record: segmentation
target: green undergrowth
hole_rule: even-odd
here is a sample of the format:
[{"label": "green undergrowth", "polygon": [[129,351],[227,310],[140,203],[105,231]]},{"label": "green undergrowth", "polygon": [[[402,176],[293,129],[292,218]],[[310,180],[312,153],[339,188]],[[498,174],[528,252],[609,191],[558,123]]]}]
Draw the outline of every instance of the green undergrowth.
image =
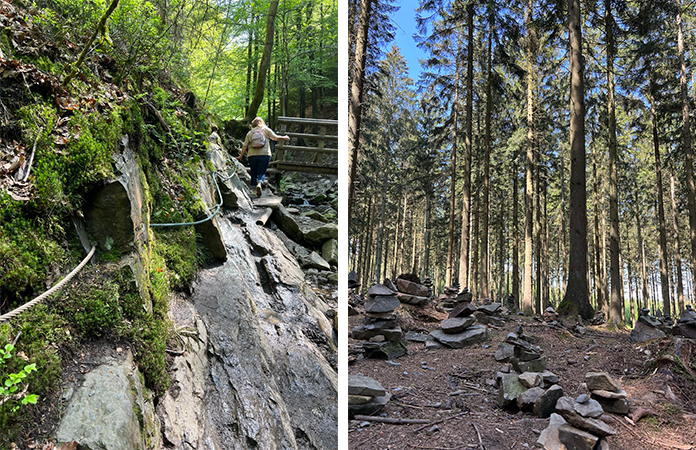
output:
[{"label": "green undergrowth", "polygon": [[[173,95],[159,87],[146,95],[132,95],[120,104],[109,102],[98,108],[76,109],[67,114],[58,110],[48,98],[13,110],[13,119],[22,136],[22,145],[29,150],[36,141],[36,155],[30,180],[32,187],[28,201],[16,201],[0,190],[0,304],[3,313],[21,305],[47,290],[76,266],[85,255],[71,221],[83,209],[88,195],[116,175],[112,155],[118,149],[121,136],[127,134],[138,160],[144,192],[144,215],[152,222],[191,222],[207,215],[204,205],[197,195],[198,177],[202,168],[202,155],[206,145],[200,120]],[[85,344],[98,340],[122,343],[130,348],[147,385],[159,396],[169,387],[166,352],[167,345],[175,345],[173,327],[168,317],[169,299],[173,290],[185,290],[193,281],[199,268],[209,262],[211,258],[193,227],[151,228],[138,256],[116,246],[99,250],[93,259],[73,281],[52,297],[0,326],[0,346],[16,340],[16,355],[1,369],[16,374],[25,364],[34,363],[37,369],[28,374],[25,381],[29,392],[39,396],[38,404],[0,411],[3,431],[0,435],[0,450],[6,449],[56,398],[64,365],[77,358]],[[144,104],[144,100],[152,102],[168,125],[164,127]],[[86,83],[76,79],[72,91],[89,97]],[[56,70],[49,59],[36,61],[43,70]]]}]

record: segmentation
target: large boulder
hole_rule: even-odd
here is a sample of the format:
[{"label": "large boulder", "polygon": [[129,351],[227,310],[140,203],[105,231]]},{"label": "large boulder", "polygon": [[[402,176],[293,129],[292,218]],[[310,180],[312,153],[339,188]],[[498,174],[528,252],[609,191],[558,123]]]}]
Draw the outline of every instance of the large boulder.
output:
[{"label": "large boulder", "polygon": [[109,359],[85,375],[84,381],[71,397],[56,434],[56,440],[60,442],[76,441],[80,449],[89,450],[138,450],[146,448],[146,442],[153,443],[153,440],[159,440],[160,424],[154,412],[152,396],[142,385],[140,374],[132,359],[132,355],[128,353],[125,361]]}]

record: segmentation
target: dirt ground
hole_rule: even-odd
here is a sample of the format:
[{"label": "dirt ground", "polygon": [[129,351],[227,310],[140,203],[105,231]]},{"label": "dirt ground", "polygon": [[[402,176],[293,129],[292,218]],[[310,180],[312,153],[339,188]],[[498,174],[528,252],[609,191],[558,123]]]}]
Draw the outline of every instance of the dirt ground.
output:
[{"label": "dirt ground", "polygon": [[[541,337],[539,344],[548,360],[547,368],[558,376],[565,395],[575,397],[588,391],[581,386],[587,371],[606,371],[619,381],[627,392],[631,413],[629,417],[605,414],[618,434],[608,438],[611,450],[635,450],[696,449],[696,380],[691,366],[696,352],[696,342],[686,339],[677,340],[671,337],[641,345],[629,342],[630,331],[610,332],[607,326],[587,327],[584,335],[549,326],[526,317],[514,316],[501,327],[488,327],[489,339],[484,343],[461,349],[446,348],[426,350],[423,343],[409,342],[407,355],[390,362],[374,359],[357,359],[350,362],[349,373],[373,377],[393,396],[380,415],[389,418],[428,419],[428,424],[395,425],[361,420],[349,420],[349,448],[362,450],[411,449],[453,450],[483,448],[487,450],[538,448],[536,442],[542,430],[548,426],[549,419],[541,419],[530,413],[501,409],[497,403],[498,389],[493,386],[496,371],[503,365],[495,360],[494,353],[507,334],[522,324],[525,334]],[[421,332],[436,329],[438,322],[423,323],[409,317],[401,326]],[[350,320],[351,329],[361,321],[362,316],[352,316]],[[678,345],[681,358],[673,358]],[[456,391],[466,392],[455,396],[449,394]],[[360,344],[349,338],[350,345]]]}]

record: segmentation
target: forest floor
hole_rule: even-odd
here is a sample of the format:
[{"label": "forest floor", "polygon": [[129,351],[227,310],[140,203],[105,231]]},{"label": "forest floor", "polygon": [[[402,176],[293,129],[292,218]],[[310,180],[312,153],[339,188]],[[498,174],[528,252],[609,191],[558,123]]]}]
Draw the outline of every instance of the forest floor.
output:
[{"label": "forest floor", "polygon": [[[393,425],[374,421],[349,420],[349,449],[411,449],[453,450],[483,448],[491,450],[536,448],[539,435],[549,425],[549,419],[541,419],[530,413],[502,409],[497,403],[498,389],[493,386],[495,374],[503,364],[495,360],[494,353],[507,334],[522,324],[525,334],[540,337],[539,344],[548,360],[547,369],[558,375],[564,395],[574,397],[587,392],[582,385],[587,371],[605,371],[621,383],[628,396],[631,416],[603,414],[617,433],[607,439],[612,450],[637,450],[696,449],[696,380],[693,368],[669,361],[679,344],[685,365],[693,364],[696,342],[685,338],[680,341],[672,337],[644,344],[630,343],[630,331],[610,331],[606,325],[586,327],[586,333],[582,335],[535,321],[528,317],[513,316],[502,327],[488,327],[489,338],[486,342],[461,349],[442,348],[426,350],[423,343],[409,342],[407,355],[390,362],[400,364],[396,366],[379,359],[361,359],[350,361],[349,374],[360,374],[376,379],[392,396],[380,415],[391,418],[428,419],[430,424]],[[434,330],[439,322],[413,323],[409,317],[410,326],[421,332]],[[362,315],[350,317],[350,330],[361,321]],[[459,390],[468,392],[453,397],[450,393]],[[349,345],[360,343],[349,338]],[[430,430],[437,421],[436,430]]]}]

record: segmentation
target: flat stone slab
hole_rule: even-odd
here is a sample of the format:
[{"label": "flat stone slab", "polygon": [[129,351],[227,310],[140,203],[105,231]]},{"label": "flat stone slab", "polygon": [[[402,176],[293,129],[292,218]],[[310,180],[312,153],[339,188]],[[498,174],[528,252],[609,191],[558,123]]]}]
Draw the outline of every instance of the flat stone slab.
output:
[{"label": "flat stone slab", "polygon": [[440,325],[443,332],[449,334],[454,334],[459,333],[463,331],[474,323],[476,319],[472,316],[468,316],[466,317],[459,317],[447,319],[443,320]]},{"label": "flat stone slab", "polygon": [[476,310],[475,306],[468,302],[463,302],[456,305],[449,315],[449,318],[462,317],[469,316],[473,314]]},{"label": "flat stone slab", "polygon": [[405,335],[404,337],[407,341],[418,342],[424,343],[428,341],[428,335],[423,334],[412,331],[408,331]]},{"label": "flat stone slab", "polygon": [[396,284],[397,288],[400,292],[408,294],[419,297],[428,297],[428,289],[426,286],[400,278],[396,280]]},{"label": "flat stone slab", "polygon": [[593,397],[601,397],[607,399],[623,399],[627,398],[627,392],[621,388],[618,392],[612,392],[604,390],[593,390],[591,393]]},{"label": "flat stone slab", "polygon": [[401,292],[398,292],[396,295],[400,302],[417,306],[421,306],[427,303],[429,299],[428,297],[417,296]]},{"label": "flat stone slab", "polygon": [[602,415],[604,411],[602,407],[599,402],[588,397],[587,401],[583,403],[575,402],[574,407],[575,411],[583,417],[598,418]]},{"label": "flat stone slab", "polygon": [[384,396],[387,392],[378,381],[372,378],[366,376],[360,375],[349,374],[348,381],[348,395],[375,396]]},{"label": "flat stone slab", "polygon": [[616,381],[606,372],[587,372],[585,376],[585,381],[588,390],[592,391],[599,390],[603,390],[611,392],[620,392],[621,388],[620,384]]},{"label": "flat stone slab", "polygon": [[353,418],[356,415],[372,415],[382,410],[385,405],[387,404],[390,399],[391,395],[387,393],[382,396],[373,397],[371,401],[361,404],[348,404],[348,414],[349,418]]},{"label": "flat stone slab", "polygon": [[493,302],[492,304],[479,306],[477,309],[478,311],[482,311],[488,315],[492,315],[496,313],[502,306],[502,304],[498,302]]},{"label": "flat stone slab", "polygon": [[651,327],[659,327],[663,324],[658,320],[650,316],[642,315],[644,316],[639,316],[638,321],[643,323]]},{"label": "flat stone slab", "polygon": [[624,415],[629,415],[629,405],[627,399],[623,398],[614,399],[610,399],[597,396],[596,397],[593,392],[592,398],[598,402],[602,407],[605,412],[610,413]]},{"label": "flat stone slab", "polygon": [[371,297],[380,296],[391,296],[396,293],[383,284],[377,284],[370,287],[367,295]]},{"label": "flat stone slab", "polygon": [[389,360],[395,359],[406,354],[407,343],[404,339],[395,341],[379,342],[363,342],[363,347],[366,357],[386,359]]},{"label": "flat stone slab", "polygon": [[462,348],[486,340],[488,336],[486,325],[480,325],[473,325],[467,329],[459,333],[453,334],[444,333],[441,329],[437,329],[431,332],[430,335],[441,343],[453,348]]},{"label": "flat stone slab", "polygon": [[365,311],[369,313],[387,313],[392,311],[402,304],[401,303],[396,296],[391,295],[387,296],[378,295],[374,297],[371,301],[369,299],[365,307]]},{"label": "flat stone slab", "polygon": [[547,358],[544,356],[540,357],[540,358],[528,361],[521,361],[517,358],[513,356],[510,361],[515,369],[516,370],[521,373],[528,372],[543,372],[546,370]]}]

